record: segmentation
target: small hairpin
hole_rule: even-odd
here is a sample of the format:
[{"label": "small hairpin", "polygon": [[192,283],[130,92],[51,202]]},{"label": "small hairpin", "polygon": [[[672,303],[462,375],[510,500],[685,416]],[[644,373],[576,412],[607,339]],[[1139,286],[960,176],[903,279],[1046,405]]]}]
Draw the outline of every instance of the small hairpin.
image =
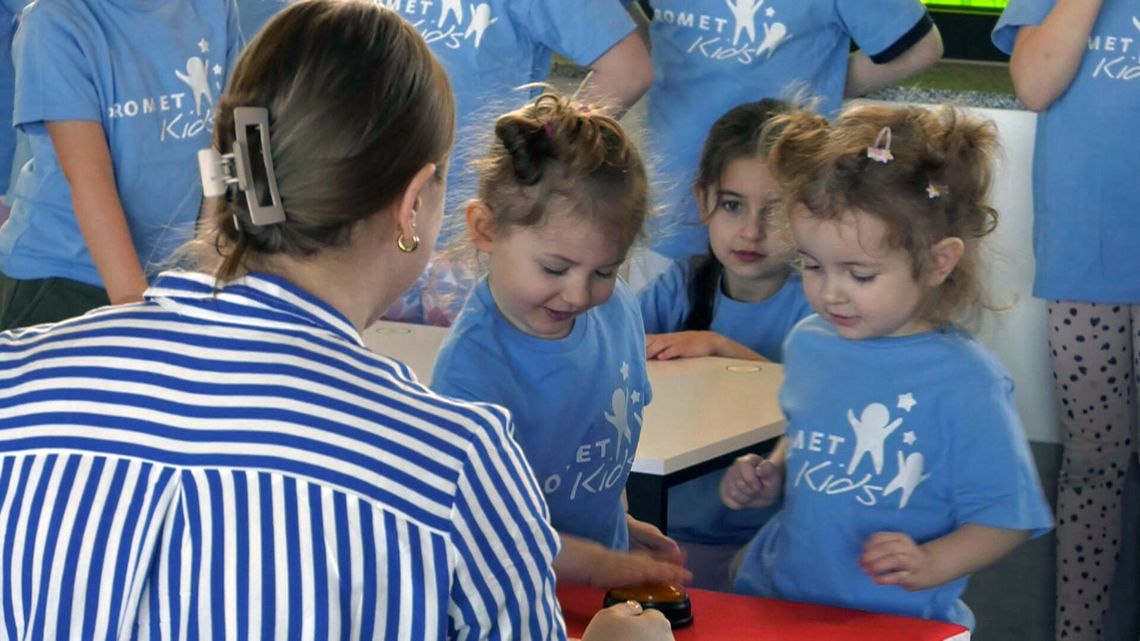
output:
[{"label": "small hairpin", "polygon": [[545,133],[548,138],[553,139],[553,128],[552,123],[548,122],[543,125],[543,129]]},{"label": "small hairpin", "polygon": [[943,194],[943,189],[939,187],[932,183],[927,185],[926,191],[929,199],[940,198]]},{"label": "small hairpin", "polygon": [[[877,162],[883,163],[887,163],[894,159],[890,149],[891,143],[891,131],[890,127],[883,127],[877,136],[872,146],[867,148],[867,157]],[[886,146],[879,146],[884,143]]]}]

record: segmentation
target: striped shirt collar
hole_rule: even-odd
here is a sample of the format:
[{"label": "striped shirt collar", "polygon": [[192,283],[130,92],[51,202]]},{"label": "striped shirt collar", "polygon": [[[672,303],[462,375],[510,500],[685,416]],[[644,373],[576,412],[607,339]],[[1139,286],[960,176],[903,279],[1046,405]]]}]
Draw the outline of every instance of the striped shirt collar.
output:
[{"label": "striped shirt collar", "polygon": [[326,302],[280,277],[265,273],[253,272],[219,287],[215,277],[205,273],[182,271],[168,271],[160,274],[143,295],[146,300],[178,314],[224,323],[272,329],[314,331],[331,334],[363,347],[364,343],[358,331],[344,315]]}]

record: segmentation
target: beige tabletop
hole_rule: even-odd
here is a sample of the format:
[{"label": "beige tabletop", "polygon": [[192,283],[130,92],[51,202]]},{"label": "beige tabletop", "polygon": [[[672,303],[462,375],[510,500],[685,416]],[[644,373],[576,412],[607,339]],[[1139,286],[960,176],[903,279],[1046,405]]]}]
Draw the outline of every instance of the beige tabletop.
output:
[{"label": "beige tabletop", "polygon": [[[781,365],[714,357],[667,361],[649,361],[648,372],[653,391],[653,401],[646,407],[642,432],[632,471],[652,475],[668,475],[740,449],[771,439],[783,433],[785,423],[776,398],[783,374]],[[363,333],[364,342],[375,352],[398,359],[408,365],[422,382],[430,381],[435,356],[447,332],[445,328],[380,321]]]}]

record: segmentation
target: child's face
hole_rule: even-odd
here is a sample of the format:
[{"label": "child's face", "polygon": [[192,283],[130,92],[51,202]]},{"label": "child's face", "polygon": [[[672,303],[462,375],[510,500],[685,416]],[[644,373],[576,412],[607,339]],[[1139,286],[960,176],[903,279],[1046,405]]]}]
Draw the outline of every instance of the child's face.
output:
[{"label": "child's face", "polygon": [[516,328],[530,335],[543,338],[562,338],[569,334],[577,317],[608,299],[613,292],[618,269],[624,260],[628,249],[611,240],[594,224],[582,221],[574,213],[551,212],[542,226],[510,228],[496,235],[480,249],[490,254],[489,284],[497,305]]},{"label": "child's face", "polygon": [[786,256],[777,251],[768,234],[767,220],[778,195],[778,186],[764,160],[756,158],[738,158],[728,163],[716,185],[697,194],[708,227],[712,252],[724,267],[724,284],[728,295],[740,300],[752,300],[751,292],[769,291],[764,285],[773,278],[783,279],[788,271]]},{"label": "child's face", "polygon": [[803,266],[803,281],[806,297],[816,312],[833,324],[840,335],[849,339],[907,335],[929,330],[931,324],[922,319],[918,311],[928,288],[915,278],[910,257],[903,249],[886,247],[886,226],[878,219],[859,211],[851,211],[835,222],[811,218],[801,204],[792,217],[791,228]]}]

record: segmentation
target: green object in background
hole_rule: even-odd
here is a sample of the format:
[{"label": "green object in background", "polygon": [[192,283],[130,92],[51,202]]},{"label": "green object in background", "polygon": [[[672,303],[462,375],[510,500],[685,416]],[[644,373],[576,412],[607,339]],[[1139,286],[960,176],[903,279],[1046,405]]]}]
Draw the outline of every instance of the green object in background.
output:
[{"label": "green object in background", "polygon": [[962,10],[986,10],[995,12],[1004,9],[1007,4],[1008,0],[921,0],[924,4],[933,9]]}]

